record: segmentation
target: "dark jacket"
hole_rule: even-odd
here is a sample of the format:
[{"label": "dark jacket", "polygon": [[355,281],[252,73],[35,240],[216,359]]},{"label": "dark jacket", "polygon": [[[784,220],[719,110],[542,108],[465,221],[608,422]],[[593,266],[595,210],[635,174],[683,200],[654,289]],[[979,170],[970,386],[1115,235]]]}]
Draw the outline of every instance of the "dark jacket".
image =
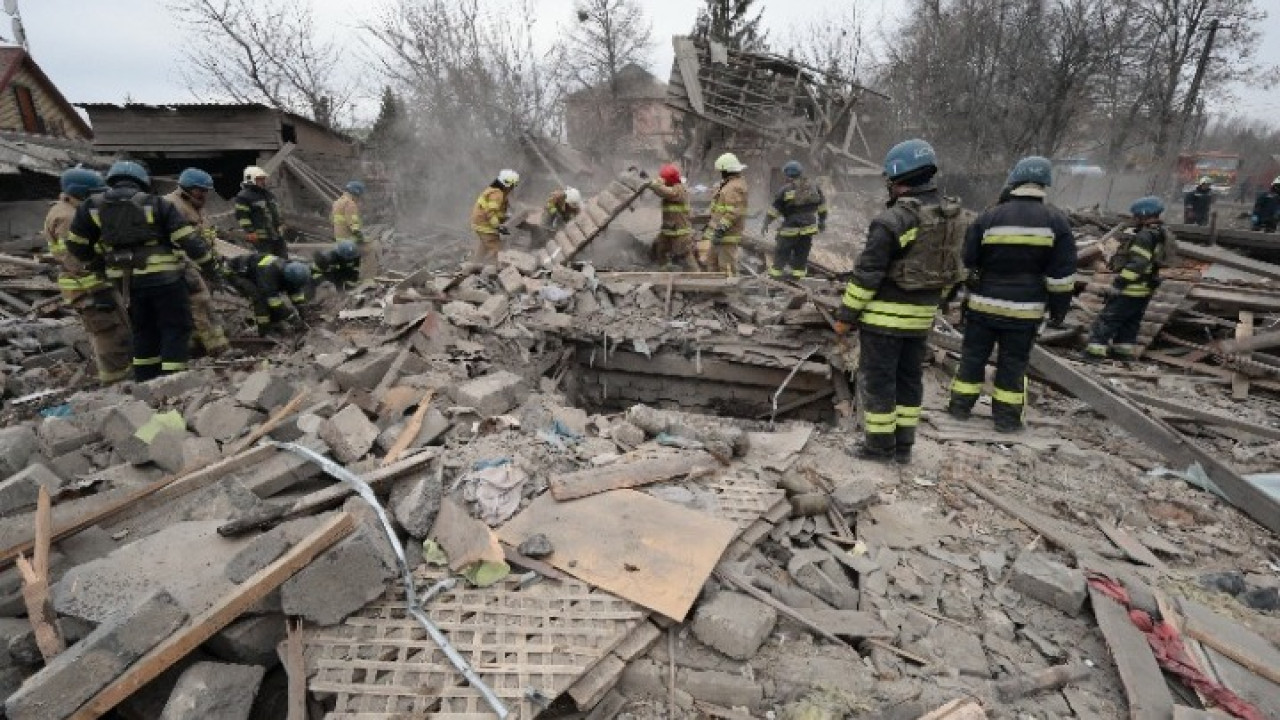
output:
[{"label": "dark jacket", "polygon": [[1132,297],[1148,297],[1152,295],[1159,284],[1160,259],[1165,241],[1165,230],[1163,224],[1154,224],[1132,230],[1125,236],[1123,244],[1112,259],[1112,266],[1119,270],[1113,284],[1121,295]]},{"label": "dark jacket", "polygon": [[964,263],[972,275],[966,309],[1014,324],[1034,325],[1041,320],[1047,310],[1051,316],[1063,317],[1069,308],[1076,266],[1076,247],[1067,217],[1059,210],[1043,201],[1043,191],[1025,187],[1012,190],[1006,201],[983,212],[968,229],[964,249]]},{"label": "dark jacket", "polygon": [[819,232],[821,227],[825,227],[828,211],[822,190],[806,178],[802,177],[787,182],[776,195],[768,214],[770,221],[779,217],[783,219],[778,235],[782,237],[811,236]]},{"label": "dark jacket", "polygon": [[359,281],[359,273],[360,259],[342,260],[334,249],[328,249],[316,252],[313,257],[313,268],[312,277],[318,279],[326,279],[336,284],[355,283]]},{"label": "dark jacket", "polygon": [[[845,291],[839,317],[846,322],[858,322],[863,328],[887,334],[910,336],[923,336],[931,329],[935,312],[944,295],[943,291],[934,289],[907,290],[897,285],[888,275],[892,264],[906,255],[910,237],[907,232],[918,226],[918,218],[914,212],[896,202],[870,222],[865,247],[856,262],[855,269]],[[914,190],[908,195],[920,200],[923,205],[939,205],[942,198],[931,182]],[[901,242],[906,235],[908,243]]]},{"label": "dark jacket", "polygon": [[1274,230],[1280,220],[1280,193],[1272,190],[1257,195],[1252,212],[1255,225]]},{"label": "dark jacket", "polygon": [[259,242],[265,244],[276,242],[280,239],[279,229],[281,225],[279,206],[273,193],[269,190],[254,184],[245,184],[234,198],[235,213],[239,226],[246,232],[255,232],[259,237]]},{"label": "dark jacket", "polygon": [[[70,225],[67,237],[67,250],[102,277],[114,280],[129,276],[129,287],[155,287],[178,282],[183,279],[182,253],[207,274],[211,272],[217,260],[196,229],[173,204],[158,196],[149,194],[133,183],[121,182],[104,193],[92,196],[78,207]],[[145,211],[146,223],[155,237],[132,249],[113,249],[111,239],[103,236],[102,212],[106,201],[131,199],[141,204]]]},{"label": "dark jacket", "polygon": [[1198,187],[1184,194],[1184,221],[1189,224],[1204,225],[1208,224],[1209,218],[1214,197],[1212,189],[1201,191]]},{"label": "dark jacket", "polygon": [[306,299],[305,288],[289,288],[285,282],[284,271],[285,261],[271,254],[259,253],[249,253],[228,259],[226,265],[238,290],[254,303],[256,320],[261,324],[283,320],[291,314],[286,298],[298,304]]}]

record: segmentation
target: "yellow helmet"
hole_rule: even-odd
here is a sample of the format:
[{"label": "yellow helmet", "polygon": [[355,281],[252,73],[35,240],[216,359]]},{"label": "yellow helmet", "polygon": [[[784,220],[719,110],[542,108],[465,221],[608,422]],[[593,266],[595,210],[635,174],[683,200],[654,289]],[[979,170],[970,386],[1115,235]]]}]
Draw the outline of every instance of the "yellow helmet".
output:
[{"label": "yellow helmet", "polygon": [[747,166],[741,163],[735,154],[731,153],[724,153],[717,158],[714,165],[715,169],[720,172],[738,173],[746,169]]}]

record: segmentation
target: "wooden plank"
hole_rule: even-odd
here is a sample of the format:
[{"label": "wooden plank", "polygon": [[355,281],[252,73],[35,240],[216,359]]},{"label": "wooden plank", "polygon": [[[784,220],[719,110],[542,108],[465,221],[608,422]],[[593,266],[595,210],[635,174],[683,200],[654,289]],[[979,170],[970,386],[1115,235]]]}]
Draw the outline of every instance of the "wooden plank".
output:
[{"label": "wooden plank", "polygon": [[1235,290],[1226,286],[1220,287],[1213,287],[1206,285],[1197,285],[1187,295],[1189,299],[1240,309],[1249,309],[1265,312],[1271,312],[1280,311],[1280,298],[1255,290]]},{"label": "wooden plank", "polygon": [[1253,335],[1246,339],[1239,339],[1227,340],[1216,343],[1217,350],[1225,354],[1229,354],[1280,347],[1280,331],[1273,331]]},{"label": "wooden plank", "polygon": [[1180,597],[1178,601],[1184,620],[1183,629],[1187,635],[1242,666],[1251,672],[1274,683],[1280,684],[1280,652],[1267,640],[1246,627],[1196,602]]},{"label": "wooden plank", "polygon": [[648,459],[631,462],[620,462],[604,467],[592,468],[552,477],[550,481],[550,493],[559,501],[570,500],[617,489],[630,488],[667,480],[692,473],[701,469],[715,469],[719,464],[709,455],[702,452]]},{"label": "wooden plank", "polygon": [[286,617],[286,638],[279,653],[287,675],[288,708],[286,720],[307,720],[307,701],[308,697],[306,669],[301,621]]},{"label": "wooden plank", "polygon": [[1157,557],[1145,546],[1121,528],[1097,517],[1095,521],[1100,530],[1119,548],[1130,558],[1135,561],[1159,569],[1167,569],[1167,565]]},{"label": "wooden plank", "polygon": [[58,624],[49,593],[49,559],[52,529],[52,504],[47,488],[41,486],[38,491],[37,510],[35,516],[35,541],[33,563],[29,565],[24,557],[18,557],[18,567],[23,580],[22,594],[38,647],[46,664],[67,648]]},{"label": "wooden plank", "polygon": [[[593,363],[591,359],[591,347],[579,347],[578,357],[581,362],[596,369],[697,379],[776,389],[786,378],[794,361],[787,368],[766,366],[762,364],[713,359],[704,347],[701,362],[688,359],[676,353],[656,353],[650,357],[627,351],[611,350],[606,359],[597,352]],[[800,392],[813,392],[829,388],[832,371],[829,366],[807,363],[788,385],[788,389]]]},{"label": "wooden plank", "polygon": [[304,387],[296,393],[294,397],[285,405],[278,409],[254,431],[233,446],[232,453],[237,454],[246,450],[285,422],[301,405],[308,395],[308,389]]},{"label": "wooden plank", "polygon": [[282,146],[260,167],[269,175],[275,175],[284,161],[290,157],[297,147],[295,143],[291,142],[287,142]]},{"label": "wooden plank", "polygon": [[679,621],[683,620],[714,566],[737,533],[737,525],[636,491],[618,490],[560,503],[548,494],[540,496],[499,530],[500,538],[515,546],[534,533],[544,533],[556,550],[546,561],[578,579]]},{"label": "wooden plank", "polygon": [[[453,499],[445,497],[429,535],[437,541],[448,557],[450,570],[459,571],[478,563],[498,563],[504,561],[504,552],[495,535],[483,522],[474,518]],[[516,541],[511,545],[518,545],[520,541]],[[556,544],[557,555],[560,549]]]},{"label": "wooden plank", "polygon": [[922,716],[917,720],[986,720],[988,716],[981,706],[976,702],[965,699],[955,699],[936,709]]},{"label": "wooden plank", "polygon": [[1131,622],[1125,609],[1113,600],[1090,586],[1089,591],[1094,613],[1120,675],[1127,696],[1130,720],[1167,720],[1172,717],[1174,703],[1169,689],[1144,637]]},{"label": "wooden plank", "polygon": [[[1254,317],[1253,312],[1246,310],[1241,310],[1239,314],[1239,322],[1235,331],[1235,337],[1237,342],[1246,340],[1253,335]],[[1249,392],[1249,377],[1242,372],[1236,371],[1232,377],[1232,396],[1234,400],[1242,400],[1247,399]],[[1246,352],[1241,355],[1247,360],[1249,353]]]},{"label": "wooden plank", "polygon": [[[1200,246],[1192,244],[1180,244],[1179,255],[1201,261],[1214,263],[1230,268],[1250,273],[1259,277],[1274,280],[1280,280],[1280,265],[1265,262],[1244,256],[1223,247],[1207,246]],[[1280,244],[1276,244],[1276,249],[1280,251]]]},{"label": "wooden plank", "polygon": [[151,650],[71,716],[71,720],[92,720],[102,716],[191,652],[268,595],[272,591],[312,562],[315,558],[354,530],[357,522],[349,513],[340,513],[302,540],[278,559],[240,584],[206,611],[192,619],[181,629]]},{"label": "wooden plank", "polygon": [[1176,415],[1211,424],[1236,429],[1265,439],[1280,440],[1280,429],[1248,422],[1232,417],[1195,409],[1182,404],[1132,391],[1124,391],[1125,396],[1144,405],[1166,411]]},{"label": "wooden plank", "polygon": [[430,403],[436,390],[432,388],[425,392],[412,417],[398,436],[392,447],[382,461],[382,466],[387,467],[396,462],[403,453],[413,442],[421,431],[425,416],[430,408]]}]

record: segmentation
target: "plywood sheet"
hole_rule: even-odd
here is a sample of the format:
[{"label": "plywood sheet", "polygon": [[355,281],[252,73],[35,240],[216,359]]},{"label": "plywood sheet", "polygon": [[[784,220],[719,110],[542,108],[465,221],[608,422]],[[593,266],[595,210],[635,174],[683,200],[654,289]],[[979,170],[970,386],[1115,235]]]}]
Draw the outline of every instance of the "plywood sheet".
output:
[{"label": "plywood sheet", "polygon": [[556,549],[546,562],[583,581],[681,622],[719,559],[737,532],[737,525],[633,490],[617,490],[567,502],[559,502],[545,493],[498,531],[501,540],[515,546],[534,533],[544,533]]}]

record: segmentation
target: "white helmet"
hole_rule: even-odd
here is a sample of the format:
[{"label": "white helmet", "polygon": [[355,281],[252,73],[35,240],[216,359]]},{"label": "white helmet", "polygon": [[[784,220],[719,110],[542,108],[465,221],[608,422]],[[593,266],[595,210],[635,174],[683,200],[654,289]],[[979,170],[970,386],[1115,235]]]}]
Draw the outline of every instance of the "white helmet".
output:
[{"label": "white helmet", "polygon": [[565,191],[565,203],[568,205],[576,208],[581,206],[582,200],[581,193],[576,188],[568,187]]},{"label": "white helmet", "polygon": [[724,153],[717,158],[714,165],[716,170],[720,172],[739,173],[746,169],[747,166],[741,163],[735,154],[731,153]]},{"label": "white helmet", "polygon": [[243,176],[243,182],[246,184],[255,184],[258,178],[267,178],[268,176],[265,170],[258,166],[249,166],[245,168]]},{"label": "white helmet", "polygon": [[1212,178],[1209,176],[1203,176],[1199,178],[1197,185],[1212,185]]},{"label": "white helmet", "polygon": [[520,176],[516,171],[509,169],[504,169],[499,172],[497,178],[498,182],[503,186],[507,188],[512,188],[520,183]]}]

